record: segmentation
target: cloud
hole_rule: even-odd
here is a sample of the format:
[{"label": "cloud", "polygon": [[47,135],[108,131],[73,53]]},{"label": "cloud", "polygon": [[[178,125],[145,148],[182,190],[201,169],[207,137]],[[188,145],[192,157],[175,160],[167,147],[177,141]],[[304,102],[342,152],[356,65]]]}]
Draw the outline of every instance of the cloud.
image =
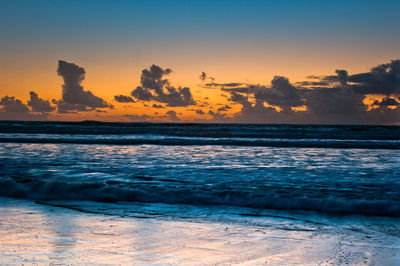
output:
[{"label": "cloud", "polygon": [[217,109],[219,110],[217,111],[222,112],[227,111],[233,108],[228,105],[226,105]]},{"label": "cloud", "polygon": [[251,107],[252,103],[249,101],[248,97],[243,95],[236,92],[232,92],[231,95],[230,101],[241,104],[244,107],[242,108],[247,108]]},{"label": "cloud", "polygon": [[173,107],[179,107],[192,105],[196,104],[188,87],[178,88],[171,86],[169,80],[163,77],[173,72],[171,69],[163,69],[157,65],[153,65],[148,69],[143,69],[141,76],[141,86],[139,86],[130,94],[136,99],[144,101],[154,101],[164,103],[168,106]]},{"label": "cloud", "polygon": [[114,98],[115,101],[122,103],[135,103],[135,102],[130,96],[120,95],[115,95]]},{"label": "cloud", "polygon": [[199,109],[195,110],[196,113],[202,115],[204,115],[205,114],[203,110]]},{"label": "cloud", "polygon": [[303,105],[303,102],[301,98],[299,90],[291,84],[287,78],[280,76],[275,76],[271,82],[271,87],[261,87],[253,94],[257,100],[262,100],[266,102],[270,105],[277,106],[287,109],[291,107],[297,107]]},{"label": "cloud", "polygon": [[152,100],[153,96],[151,92],[146,89],[145,89],[142,87],[138,86],[136,89],[131,92],[131,96],[132,96],[139,100],[144,101],[148,101]]},{"label": "cloud", "polygon": [[[393,60],[388,63],[375,66],[370,71],[353,74],[344,69],[338,69],[332,75],[322,76],[311,75],[307,77],[308,80],[291,83],[287,77],[281,76],[275,76],[269,85],[250,84],[238,82],[216,83],[203,72],[199,79],[210,79],[211,82],[203,85],[218,90],[229,100],[227,105],[224,100],[212,107],[206,102],[198,102],[197,108],[208,106],[208,115],[212,116],[211,122],[275,123],[332,123],[379,124],[400,122],[400,60]],[[182,107],[196,104],[188,87],[174,87],[166,77],[171,73],[171,69],[165,69],[153,64],[151,67],[143,70],[140,80],[140,85],[131,92],[132,97],[123,95],[117,95],[113,98],[118,102],[135,102],[134,98],[143,102],[144,107],[160,108],[171,107]],[[104,112],[104,108],[114,108],[110,104],[90,91],[83,88],[82,82],[85,78],[85,69],[75,64],[59,60],[57,73],[64,79],[62,98],[51,102],[57,106],[58,113],[74,113],[87,111]],[[31,91],[29,100],[25,103],[15,97],[5,96],[0,100],[0,119],[31,120],[47,120],[47,114],[55,110],[50,101],[40,98],[37,93]],[[176,111],[171,110],[162,115],[152,117],[145,115],[127,115],[123,117],[132,121],[152,121],[156,118],[163,119],[167,118],[171,121],[180,121]],[[241,105],[241,110],[235,113],[231,112],[233,105]],[[188,109],[199,114],[206,114],[200,109]],[[365,99],[374,99],[373,103]],[[195,121],[207,121],[204,119],[199,119]],[[378,99],[375,95],[380,95]]]},{"label": "cloud", "polygon": [[[275,76],[271,82],[270,86],[253,85],[249,85],[246,87],[240,87],[226,88],[222,87],[221,90],[231,93],[231,97],[230,100],[234,102],[239,103],[245,106],[251,106],[252,104],[248,99],[249,94],[255,99],[259,106],[265,102],[269,105],[276,106],[288,110],[292,107],[297,107],[303,105],[303,101],[301,97],[301,93],[299,89],[292,85],[286,77],[279,76]],[[246,93],[246,96],[242,95]],[[236,83],[230,83],[233,84],[238,84]]]},{"label": "cloud", "polygon": [[174,121],[180,121],[180,120],[177,116],[176,112],[172,110],[171,110],[167,112],[166,111],[166,116],[169,120]]},{"label": "cloud", "polygon": [[85,78],[85,69],[73,63],[69,63],[60,59],[58,62],[58,67],[57,71],[58,75],[62,77],[64,81],[62,88],[62,99],[54,102],[57,104],[57,109],[59,113],[63,113],[83,111],[91,111],[97,108],[112,108],[112,105],[109,104],[101,98],[96,96],[90,91],[85,91],[81,83]]},{"label": "cloud", "polygon": [[[243,93],[254,93],[257,87],[258,86],[252,85],[250,85],[246,87],[241,87],[227,88],[223,87],[220,89],[226,92],[230,92]],[[221,96],[223,96],[222,94]]]},{"label": "cloud", "polygon": [[[209,109],[208,114],[212,116],[212,119],[210,119],[214,122],[228,122],[229,118],[224,114],[217,112],[215,112],[211,110],[210,111]],[[204,122],[206,121],[201,121]]]},{"label": "cloud", "polygon": [[71,104],[66,102],[62,100],[54,100],[51,102],[57,105],[57,112],[62,114],[63,113],[75,113],[79,112],[92,111],[96,109],[89,108],[86,106],[78,104]]},{"label": "cloud", "polygon": [[309,87],[311,86],[316,87],[321,86],[325,86],[329,85],[329,82],[327,81],[299,81],[301,82],[296,82],[295,85],[300,86],[305,86]]},{"label": "cloud", "polygon": [[324,87],[307,91],[305,94],[305,104],[308,109],[308,113],[313,115],[324,121],[335,123],[351,123],[360,119],[365,120],[364,116],[367,109],[363,102],[364,95],[359,94],[350,89],[341,87],[326,88]]},{"label": "cloud", "polygon": [[164,106],[157,104],[153,104],[152,107],[155,108],[166,108]]},{"label": "cloud", "polygon": [[319,78],[315,76],[311,76],[312,78],[317,79],[321,79],[320,83],[322,84],[325,83],[325,84],[321,86],[327,86],[331,83],[336,83],[342,86],[344,86],[348,84],[348,72],[345,70],[339,70],[339,69],[335,71],[336,75],[329,76],[325,76],[321,78]]},{"label": "cloud", "polygon": [[[346,70],[341,69],[335,70],[335,75],[325,76],[307,76],[313,81],[301,81],[293,84],[284,76],[274,76],[270,86],[257,85],[251,85],[236,87],[219,87],[222,91],[230,93],[229,101],[242,105],[241,111],[226,119],[234,122],[261,123],[331,123],[379,124],[400,122],[400,104],[397,100],[400,94],[400,60],[394,60],[389,63],[379,65],[364,73],[349,75]],[[377,100],[372,104],[375,108],[365,105],[363,101],[370,94],[377,94],[386,96],[381,100]],[[306,106],[300,111],[296,111],[296,107]],[[210,114],[215,116],[215,112]]]},{"label": "cloud", "polygon": [[337,80],[341,86],[343,86],[347,85],[348,79],[348,72],[345,70],[337,70],[335,71],[337,75]]},{"label": "cloud", "polygon": [[[304,92],[305,103],[310,113],[322,120],[334,123],[383,123],[398,122],[400,119],[400,109],[395,97],[400,94],[400,60],[394,60],[389,63],[379,65],[373,68],[368,72],[350,75],[346,70],[336,70],[336,75],[320,77],[312,77],[320,81],[327,81],[329,85],[311,89]],[[391,106],[398,107],[394,109],[384,108],[376,108],[371,110],[362,102],[368,94],[382,95],[387,96],[380,101],[376,100],[372,105],[383,107]]]},{"label": "cloud", "polygon": [[400,104],[396,99],[388,97],[386,97],[379,101],[377,100],[376,99],[372,105],[383,106],[399,106]]},{"label": "cloud", "polygon": [[0,106],[3,106],[0,110],[0,120],[47,120],[47,115],[43,113],[43,114],[40,115],[32,114],[27,106],[18,99],[17,99],[13,96],[4,96],[0,101]]},{"label": "cloud", "polygon": [[350,83],[351,82],[355,83],[354,88],[357,92],[365,94],[374,94],[389,95],[393,94],[400,95],[400,60],[394,60],[387,64],[382,64],[372,68],[370,72],[353,75],[348,78]]},{"label": "cloud", "polygon": [[12,113],[29,113],[29,108],[18,99],[16,99],[13,95],[12,97],[6,96],[0,100],[0,105],[2,105],[3,106],[2,111]]},{"label": "cloud", "polygon": [[243,83],[234,82],[230,83],[218,83],[212,82],[210,83],[206,83],[205,86],[208,87],[216,87],[221,88],[232,87],[236,87],[244,85],[247,85]]},{"label": "cloud", "polygon": [[[243,94],[233,91],[229,100],[242,106],[241,112],[235,114],[232,118],[234,122],[263,123],[323,123],[327,122],[332,123],[351,123],[351,121],[359,121],[360,116],[364,115],[366,108],[362,101],[364,96],[340,87],[322,88],[305,90],[302,88],[297,88],[293,85],[289,83],[288,79],[284,77],[275,77],[272,81],[270,86],[259,86],[250,93]],[[291,108],[303,105],[307,105],[307,111],[303,112],[296,112]],[[278,110],[272,106],[276,106],[280,108]]]},{"label": "cloud", "polygon": [[[242,105],[242,110],[229,119],[233,122],[244,123],[242,122],[249,123],[280,123],[282,120],[280,113],[273,108],[264,106],[264,100],[255,98],[255,103],[251,102],[248,97],[232,91],[230,100],[234,102]],[[221,120],[220,118],[217,119]]]},{"label": "cloud", "polygon": [[38,94],[32,91],[30,93],[30,99],[27,103],[28,106],[30,106],[33,112],[38,112],[45,113],[54,111],[56,108],[50,104],[49,100],[44,100],[38,97]]},{"label": "cloud", "polygon": [[208,75],[204,72],[202,72],[199,77],[202,82],[204,82],[206,80],[207,76]]},{"label": "cloud", "polygon": [[123,115],[123,117],[131,121],[138,122],[144,122],[149,120],[150,118],[150,116],[145,114],[141,115],[131,114],[126,114],[128,115]]},{"label": "cloud", "polygon": [[381,64],[373,68],[368,72],[349,75],[346,70],[336,70],[337,75],[331,76],[325,76],[321,77],[315,76],[311,76],[311,78],[319,80],[321,82],[331,82],[330,86],[334,85],[345,86],[349,86],[353,90],[358,93],[363,94],[376,94],[389,96],[389,95],[393,94],[397,95],[400,94],[400,60],[393,60],[389,63],[385,64]]}]

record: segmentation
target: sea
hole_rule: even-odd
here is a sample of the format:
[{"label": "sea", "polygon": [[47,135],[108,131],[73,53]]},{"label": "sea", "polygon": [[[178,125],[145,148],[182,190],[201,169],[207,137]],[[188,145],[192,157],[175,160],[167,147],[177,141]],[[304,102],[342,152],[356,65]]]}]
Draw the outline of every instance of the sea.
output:
[{"label": "sea", "polygon": [[[297,212],[339,216],[354,215],[388,217],[400,217],[400,126],[320,125],[266,125],[244,124],[190,124],[168,123],[107,123],[93,121],[75,122],[0,122],[0,196],[33,200],[39,203],[63,206],[89,212],[98,212],[122,215],[193,218],[210,216],[227,211],[248,215],[258,215],[270,211],[289,213]],[[90,202],[107,202],[107,208],[94,207]]]}]

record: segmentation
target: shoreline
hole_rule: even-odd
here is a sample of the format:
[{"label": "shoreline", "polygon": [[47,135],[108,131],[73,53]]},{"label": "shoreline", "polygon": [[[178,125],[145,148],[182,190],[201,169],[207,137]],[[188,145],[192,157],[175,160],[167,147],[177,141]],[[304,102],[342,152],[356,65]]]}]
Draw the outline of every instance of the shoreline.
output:
[{"label": "shoreline", "polygon": [[[212,265],[218,264],[273,265],[330,265],[334,264],[371,265],[400,265],[400,235],[390,233],[390,224],[375,225],[365,221],[354,219],[339,221],[321,218],[321,224],[280,217],[243,217],[238,221],[226,219],[222,216],[217,219],[200,218],[196,219],[152,218],[123,217],[123,215],[107,215],[96,213],[86,213],[66,208],[38,204],[33,201],[8,198],[0,198],[0,234],[1,238],[0,261],[1,265],[30,264],[66,264],[81,265],[96,264],[175,265],[179,264]],[[313,215],[313,220],[319,219]]]}]

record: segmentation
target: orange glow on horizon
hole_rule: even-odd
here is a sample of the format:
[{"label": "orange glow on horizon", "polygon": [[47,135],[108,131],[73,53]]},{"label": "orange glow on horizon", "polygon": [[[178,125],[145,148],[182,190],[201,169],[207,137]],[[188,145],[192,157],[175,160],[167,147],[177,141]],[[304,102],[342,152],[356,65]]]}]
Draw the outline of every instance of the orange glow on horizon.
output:
[{"label": "orange glow on horizon", "polygon": [[[288,64],[287,60],[280,61],[275,57],[263,60],[252,57],[247,60],[236,64],[211,59],[209,67],[205,67],[199,63],[204,61],[197,58],[200,62],[184,60],[178,57],[177,63],[171,65],[163,59],[160,67],[169,67],[174,70],[170,75],[166,76],[174,87],[189,87],[195,100],[200,106],[177,107],[160,109],[151,107],[156,102],[119,103],[114,100],[115,95],[125,95],[129,96],[131,91],[139,85],[141,71],[152,64],[133,64],[116,60],[105,63],[95,62],[88,60],[67,60],[85,68],[86,72],[85,79],[82,83],[85,90],[89,90],[95,95],[102,98],[114,106],[114,109],[106,109],[107,113],[95,112],[80,112],[76,114],[64,114],[50,113],[49,120],[81,120],[130,121],[125,115],[145,115],[152,116],[155,121],[167,121],[168,119],[165,115],[166,111],[174,110],[182,121],[190,121],[212,118],[208,113],[210,110],[214,112],[225,104],[229,104],[233,108],[222,113],[229,116],[241,111],[241,105],[228,101],[229,94],[217,89],[205,88],[199,78],[200,71],[205,71],[209,77],[215,78],[215,82],[221,83],[228,82],[240,82],[250,84],[270,85],[271,79],[276,75],[282,75],[288,77],[291,83],[305,80],[307,75],[313,74],[320,75],[326,75],[333,74],[335,69],[342,67],[348,69],[349,73],[365,72],[382,61],[367,63],[360,61],[350,69],[347,65],[338,63],[338,67],[332,67],[333,63],[325,64],[322,59],[311,59],[303,64],[298,65]],[[15,62],[11,68],[3,67],[4,71],[0,72],[0,96],[14,96],[26,103],[29,97],[29,91],[34,90],[41,98],[51,100],[61,98],[63,80],[56,74],[57,60],[45,60],[34,65],[27,63],[20,68]],[[369,106],[376,100],[381,100],[383,96],[369,95],[363,102]],[[307,111],[306,106],[292,107],[293,111]],[[201,110],[206,114],[197,114],[194,110]],[[272,107],[279,111],[278,107],[265,104],[266,107]],[[316,65],[319,72],[315,73]],[[300,54],[295,57],[300,58]]]}]

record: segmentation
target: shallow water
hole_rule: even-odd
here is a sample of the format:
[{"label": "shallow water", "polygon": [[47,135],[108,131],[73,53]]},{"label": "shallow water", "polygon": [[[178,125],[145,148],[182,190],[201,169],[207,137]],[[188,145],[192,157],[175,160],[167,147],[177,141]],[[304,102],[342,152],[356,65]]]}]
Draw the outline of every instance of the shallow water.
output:
[{"label": "shallow water", "polygon": [[[396,147],[400,142],[399,127],[330,126],[194,125],[154,124],[62,123],[22,123],[8,122],[0,124],[1,139],[0,148],[0,196],[6,196],[44,200],[85,200],[115,202],[120,201],[132,202],[249,207],[260,209],[299,210],[310,210],[322,213],[378,215],[400,217],[400,153]],[[159,145],[150,145],[153,140],[160,141]],[[336,143],[347,143],[344,149]],[[185,145],[177,145],[176,139],[180,140]],[[358,148],[367,144],[368,149]],[[99,144],[92,140],[100,140]]]}]

